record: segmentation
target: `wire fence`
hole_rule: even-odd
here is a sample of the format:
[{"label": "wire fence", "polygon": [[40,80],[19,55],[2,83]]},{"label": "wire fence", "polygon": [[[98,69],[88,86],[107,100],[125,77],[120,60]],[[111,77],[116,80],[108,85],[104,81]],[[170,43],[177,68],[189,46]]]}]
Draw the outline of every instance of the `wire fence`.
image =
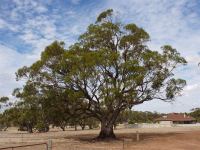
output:
[{"label": "wire fence", "polygon": [[41,143],[36,143],[26,144],[28,143],[21,145],[16,145],[5,147],[1,147],[0,145],[0,150],[128,150],[129,148],[129,142],[133,142],[129,138],[127,142],[126,140],[128,139],[124,139],[115,143],[115,145],[110,145],[110,143],[109,142],[101,143],[92,143],[90,142],[82,143],[78,141],[71,141],[64,139],[55,139],[53,140],[49,140],[45,142]]},{"label": "wire fence", "polygon": [[128,150],[129,148],[129,143],[135,141],[139,141],[139,134],[137,131],[135,139],[128,139],[122,138],[122,139],[115,142],[115,144],[111,144],[108,142],[102,142],[80,141],[68,138],[66,138],[66,135],[54,135],[36,134],[18,133],[12,134],[14,133],[9,134],[9,133],[4,134],[0,134],[0,150]]},{"label": "wire fence", "polygon": [[0,148],[0,150],[36,150],[34,149],[41,150],[124,150],[124,149],[123,145],[118,146],[114,147],[106,145],[98,146],[92,146],[80,144],[77,144],[65,142],[61,142],[57,143],[52,143],[51,147],[48,143],[42,143],[30,144],[14,146],[4,147]]},{"label": "wire fence", "polygon": [[25,150],[26,149],[27,150],[34,147],[34,149],[39,149],[44,148],[44,150],[47,149],[45,150],[50,150],[48,144],[49,143],[37,143],[35,144],[30,144],[24,145],[12,146],[0,148],[0,150],[15,150],[19,149],[17,150],[21,149]]}]

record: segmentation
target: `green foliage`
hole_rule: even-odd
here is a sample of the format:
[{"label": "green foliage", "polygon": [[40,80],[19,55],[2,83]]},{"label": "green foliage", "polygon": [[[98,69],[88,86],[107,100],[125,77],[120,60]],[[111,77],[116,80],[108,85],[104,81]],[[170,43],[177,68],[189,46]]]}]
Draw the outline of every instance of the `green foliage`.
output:
[{"label": "green foliage", "polygon": [[0,103],[5,103],[10,99],[7,97],[1,97],[0,99]]},{"label": "green foliage", "polygon": [[0,97],[0,111],[2,108],[6,109],[8,107],[12,106],[12,102],[9,102],[9,98],[4,96],[5,97]]},{"label": "green foliage", "polygon": [[89,128],[90,129],[97,128],[99,125],[99,121],[94,118],[90,117],[88,117],[84,115],[85,116],[79,117],[78,118],[78,119],[76,123],[80,125],[82,129],[83,131],[87,125]]},{"label": "green foliage", "polygon": [[196,109],[192,109],[192,112],[188,114],[190,115],[196,119],[198,123],[199,121],[200,123],[200,108],[194,108]]},{"label": "green foliage", "polygon": [[0,113],[0,125],[2,130],[5,130],[9,127],[13,125],[16,125],[16,123],[18,119],[18,112],[17,108],[8,108],[10,109],[6,109],[1,115]]},{"label": "green foliage", "polygon": [[37,121],[37,124],[35,125],[35,129],[40,132],[48,132],[49,130],[49,125],[46,123],[42,121]]},{"label": "green foliage", "polygon": [[126,111],[122,111],[118,117],[116,123],[116,124],[121,123],[126,123],[128,122],[129,124],[142,123],[153,123],[155,119],[161,116],[162,115],[156,112],[152,112],[146,111],[144,112],[140,111],[124,110]]},{"label": "green foliage", "polygon": [[112,16],[113,10],[114,9],[109,9],[103,12],[97,17],[97,21],[95,22],[101,22],[101,21],[109,16]]},{"label": "green foliage", "polygon": [[138,123],[153,123],[155,119],[161,116],[162,115],[155,112],[151,113],[153,112],[147,112],[149,111],[144,112],[138,111],[134,111],[130,113],[129,121],[127,121],[131,124]]}]

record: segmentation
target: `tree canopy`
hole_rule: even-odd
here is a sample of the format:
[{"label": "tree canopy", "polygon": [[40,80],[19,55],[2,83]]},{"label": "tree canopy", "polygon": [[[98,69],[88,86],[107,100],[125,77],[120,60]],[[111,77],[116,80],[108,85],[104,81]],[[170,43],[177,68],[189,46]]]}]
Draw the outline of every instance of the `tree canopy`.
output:
[{"label": "tree canopy", "polygon": [[198,123],[199,121],[200,123],[200,108],[194,108],[194,110],[193,108],[189,114],[190,115],[196,119]]},{"label": "tree canopy", "polygon": [[[175,78],[174,72],[176,68],[186,64],[186,60],[182,57],[178,51],[169,45],[162,46],[160,51],[152,50],[146,45],[150,38],[149,34],[144,29],[139,27],[135,24],[123,24],[113,18],[113,9],[102,12],[97,18],[97,21],[93,24],[89,25],[86,32],[79,36],[78,41],[66,49],[63,42],[56,41],[45,48],[41,55],[41,58],[29,67],[26,66],[18,70],[16,74],[18,81],[22,78],[26,78],[26,83],[23,88],[18,94],[19,98],[30,103],[39,103],[49,114],[50,118],[54,116],[55,112],[75,117],[83,114],[98,119],[101,123],[101,130],[98,138],[114,138],[113,127],[120,112],[139,104],[153,100],[172,101],[179,95],[186,83],[184,79]],[[65,121],[65,118],[60,119]]]}]

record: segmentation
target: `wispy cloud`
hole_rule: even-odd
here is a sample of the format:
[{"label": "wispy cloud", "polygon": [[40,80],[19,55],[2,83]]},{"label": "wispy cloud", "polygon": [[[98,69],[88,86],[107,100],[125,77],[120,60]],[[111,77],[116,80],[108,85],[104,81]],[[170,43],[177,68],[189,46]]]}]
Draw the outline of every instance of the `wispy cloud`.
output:
[{"label": "wispy cloud", "polygon": [[71,3],[76,5],[80,3],[81,0],[71,0]]},{"label": "wispy cloud", "polygon": [[0,76],[0,97],[3,96],[9,96],[12,94],[12,90],[17,87],[21,85],[23,83],[21,82],[16,82],[15,79],[15,75],[14,73],[16,72],[17,68],[21,67],[26,64],[29,65],[33,62],[34,59],[30,57],[29,58],[30,53],[29,55],[21,54],[15,50],[7,47],[3,45],[0,44],[0,71],[1,69]]}]

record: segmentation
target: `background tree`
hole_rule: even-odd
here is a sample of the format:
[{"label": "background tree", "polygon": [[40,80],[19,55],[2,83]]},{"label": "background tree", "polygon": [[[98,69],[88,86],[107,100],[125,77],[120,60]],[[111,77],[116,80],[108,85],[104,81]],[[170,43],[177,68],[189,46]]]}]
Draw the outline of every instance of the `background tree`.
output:
[{"label": "background tree", "polygon": [[13,105],[11,104],[13,103],[9,102],[9,98],[4,96],[5,97],[1,97],[0,100],[0,130],[5,130],[3,131],[8,130],[6,129],[10,126],[10,122],[6,115],[3,113],[6,109],[7,108]]},{"label": "background tree", "polygon": [[100,124],[99,120],[95,119],[97,118],[89,117],[91,118],[86,118],[86,124],[89,128],[90,129],[99,128],[99,124]]},{"label": "background tree", "polygon": [[195,108],[190,111],[193,111],[188,114],[190,115],[196,119],[198,123],[199,121],[200,123],[200,108]]},{"label": "background tree", "polygon": [[117,127],[117,124],[130,123],[128,124],[143,123],[153,123],[157,118],[162,116],[164,114],[156,113],[158,112],[154,112],[144,111],[146,112],[139,111],[135,111],[127,109],[127,110],[121,112],[116,121],[116,124],[115,124]]},{"label": "background tree", "polygon": [[33,132],[33,129],[35,129],[39,131],[40,132],[44,132],[48,131],[49,127],[49,121],[46,114],[45,109],[45,108],[42,102],[44,101],[44,95],[41,95],[34,85],[30,82],[23,87],[23,89],[16,89],[13,91],[13,95],[20,99],[19,100],[15,106],[15,110],[16,108],[18,110],[17,115],[18,113],[18,118],[16,123],[19,127],[20,130],[26,130],[31,133]]},{"label": "background tree", "polygon": [[13,103],[9,102],[9,98],[4,96],[5,97],[0,97],[0,111],[3,107],[7,107],[13,105],[11,104]]},{"label": "background tree", "polygon": [[128,122],[129,124],[140,123],[153,123],[155,120],[157,118],[161,116],[162,116],[162,115],[155,112],[151,112],[147,111],[144,112],[140,111],[131,111],[129,114],[129,118]]},{"label": "background tree", "polygon": [[84,130],[86,126],[90,129],[96,128],[99,127],[99,121],[92,117],[86,116],[87,115],[83,115],[79,117],[78,118],[78,123],[81,127],[83,131]]},{"label": "background tree", "polygon": [[98,119],[101,123],[101,130],[98,138],[116,138],[112,128],[121,112],[138,104],[155,99],[165,101],[172,101],[175,97],[179,95],[186,83],[184,79],[178,79],[174,78],[174,70],[178,67],[186,64],[186,61],[175,49],[168,45],[162,47],[162,52],[150,50],[146,44],[149,40],[149,34],[143,29],[134,24],[128,24],[124,25],[113,18],[113,11],[109,9],[98,16],[96,23],[90,25],[85,33],[81,35],[78,42],[73,45],[66,51],[63,42],[55,42],[46,48],[41,55],[41,59],[29,67],[22,67],[17,73],[17,79],[25,77],[27,80],[26,85],[30,83],[39,91],[39,93],[48,99],[48,88],[61,93],[65,93],[65,103],[69,112],[73,110],[71,114],[84,114]]}]

